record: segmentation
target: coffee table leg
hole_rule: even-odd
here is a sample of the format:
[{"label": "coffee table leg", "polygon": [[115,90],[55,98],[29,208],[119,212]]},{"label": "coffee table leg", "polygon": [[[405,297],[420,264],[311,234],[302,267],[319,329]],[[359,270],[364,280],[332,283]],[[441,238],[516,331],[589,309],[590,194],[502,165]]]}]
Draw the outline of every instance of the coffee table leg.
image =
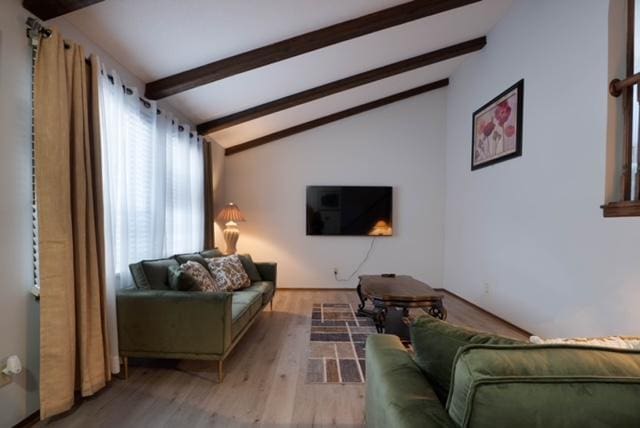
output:
[{"label": "coffee table leg", "polygon": [[442,320],[446,320],[447,316],[447,312],[443,305],[442,301],[439,301],[435,302],[430,306],[428,310],[428,314],[434,317]]},{"label": "coffee table leg", "polygon": [[359,282],[356,290],[359,298],[361,302],[358,307],[358,313],[362,315],[367,315],[364,311],[365,306],[366,302],[366,298],[362,295],[361,288],[361,283]]},{"label": "coffee table leg", "polygon": [[376,329],[378,333],[384,333],[385,331],[385,325],[387,309],[387,308],[383,306],[381,307],[376,307],[374,318],[374,322],[376,326]]}]

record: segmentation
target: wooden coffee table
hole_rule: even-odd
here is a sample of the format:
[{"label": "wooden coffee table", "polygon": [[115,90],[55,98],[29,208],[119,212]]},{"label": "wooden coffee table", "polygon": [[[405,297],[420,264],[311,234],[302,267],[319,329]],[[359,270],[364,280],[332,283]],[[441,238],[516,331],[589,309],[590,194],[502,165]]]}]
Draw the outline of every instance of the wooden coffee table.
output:
[{"label": "wooden coffee table", "polygon": [[[389,332],[386,323],[389,308],[401,308],[403,317],[408,317],[410,308],[424,308],[429,315],[444,320],[447,315],[443,302],[444,295],[433,290],[430,286],[407,275],[398,275],[394,277],[388,277],[377,275],[361,275],[359,279],[357,290],[361,303],[358,308],[358,315],[373,317],[378,332]],[[373,303],[373,310],[364,309],[368,299]]]}]

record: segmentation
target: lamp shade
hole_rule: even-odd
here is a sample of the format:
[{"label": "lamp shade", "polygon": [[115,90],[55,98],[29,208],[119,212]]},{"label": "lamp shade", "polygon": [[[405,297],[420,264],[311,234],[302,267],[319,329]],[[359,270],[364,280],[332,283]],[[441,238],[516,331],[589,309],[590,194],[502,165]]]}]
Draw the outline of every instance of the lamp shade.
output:
[{"label": "lamp shade", "polygon": [[220,212],[217,217],[217,221],[218,220],[225,223],[230,221],[237,222],[242,222],[246,221],[238,206],[233,203],[228,203]]}]

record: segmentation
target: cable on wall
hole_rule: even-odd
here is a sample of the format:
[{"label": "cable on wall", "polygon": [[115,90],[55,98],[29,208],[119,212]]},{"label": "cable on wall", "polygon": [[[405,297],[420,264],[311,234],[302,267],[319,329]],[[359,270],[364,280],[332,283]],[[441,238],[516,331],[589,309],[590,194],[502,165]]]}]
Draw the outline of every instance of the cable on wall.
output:
[{"label": "cable on wall", "polygon": [[352,280],[353,278],[360,270],[368,260],[374,248],[374,245],[378,236],[374,236],[371,241],[370,246],[364,258],[353,272],[346,278],[341,278],[338,276],[337,269],[334,272],[334,277],[336,281],[343,282],[347,282]]}]

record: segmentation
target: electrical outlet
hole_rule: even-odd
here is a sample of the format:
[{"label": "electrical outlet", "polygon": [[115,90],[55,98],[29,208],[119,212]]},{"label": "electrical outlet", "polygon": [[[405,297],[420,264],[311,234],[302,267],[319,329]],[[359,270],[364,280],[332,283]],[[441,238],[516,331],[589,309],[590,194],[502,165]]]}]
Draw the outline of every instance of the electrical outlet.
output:
[{"label": "electrical outlet", "polygon": [[334,276],[337,276],[338,274],[338,268],[336,267],[335,266],[333,270]]},{"label": "electrical outlet", "polygon": [[484,282],[483,285],[484,294],[490,294],[490,284],[488,282]]}]

